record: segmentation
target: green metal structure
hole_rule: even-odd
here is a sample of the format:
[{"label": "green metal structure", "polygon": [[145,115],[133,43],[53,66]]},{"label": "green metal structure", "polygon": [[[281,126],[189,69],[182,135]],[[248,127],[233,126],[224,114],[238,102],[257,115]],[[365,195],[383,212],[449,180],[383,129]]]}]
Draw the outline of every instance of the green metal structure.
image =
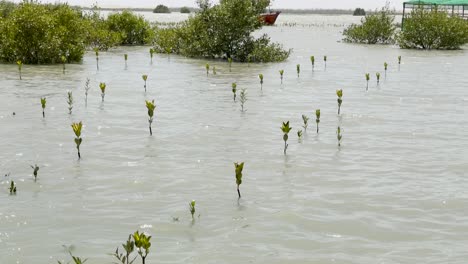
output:
[{"label": "green metal structure", "polygon": [[458,16],[464,19],[468,20],[468,0],[411,0],[403,3],[403,7],[402,28],[403,28],[405,18],[416,8],[422,8],[430,10],[436,9],[438,10],[447,12],[448,15],[453,16]]}]

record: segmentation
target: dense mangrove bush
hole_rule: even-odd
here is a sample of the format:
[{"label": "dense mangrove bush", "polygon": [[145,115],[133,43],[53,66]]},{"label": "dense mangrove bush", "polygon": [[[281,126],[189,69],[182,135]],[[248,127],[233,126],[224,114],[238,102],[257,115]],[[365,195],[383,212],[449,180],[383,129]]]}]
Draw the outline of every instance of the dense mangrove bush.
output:
[{"label": "dense mangrove bush", "polygon": [[120,34],[120,44],[127,45],[141,45],[145,44],[150,43],[154,36],[154,31],[151,26],[149,22],[141,15],[137,15],[130,11],[126,10],[122,12],[110,14],[107,19],[107,23],[110,31],[116,32]]},{"label": "dense mangrove bush", "polygon": [[268,36],[264,35],[259,38],[253,38],[252,33],[262,27],[262,23],[259,21],[258,16],[269,4],[269,0],[223,0],[218,4],[213,5],[208,1],[198,1],[201,11],[188,19],[179,26],[174,28],[158,30],[155,39],[155,49],[157,52],[164,53],[170,52],[190,57],[196,57],[219,58],[226,59],[231,58],[235,61],[246,62],[274,62],[283,61],[288,58],[290,51],[284,50],[280,44],[272,43]]},{"label": "dense mangrove bush", "polygon": [[170,9],[166,6],[161,4],[159,5],[158,5],[154,8],[153,13],[171,13]]},{"label": "dense mangrove bush", "polygon": [[446,12],[435,9],[431,11],[431,10],[420,9],[416,9],[404,20],[403,29],[397,38],[398,43],[401,48],[418,49],[445,49],[449,50],[458,49],[463,45],[468,43],[468,23],[461,18],[454,16],[450,17]]},{"label": "dense mangrove bush", "polygon": [[394,12],[389,9],[388,4],[379,11],[372,14],[366,16],[361,20],[361,24],[353,24],[351,25],[343,31],[344,41],[352,43],[377,44],[389,44],[394,42],[394,36],[396,28],[394,24]]}]

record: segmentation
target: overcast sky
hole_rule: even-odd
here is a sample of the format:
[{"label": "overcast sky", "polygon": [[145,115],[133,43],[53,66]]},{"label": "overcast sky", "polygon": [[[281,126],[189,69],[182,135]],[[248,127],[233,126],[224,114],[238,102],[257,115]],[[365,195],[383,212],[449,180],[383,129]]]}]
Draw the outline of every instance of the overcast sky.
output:
[{"label": "overcast sky", "polygon": [[[384,6],[387,0],[312,0],[273,0],[273,8],[286,8],[299,9],[322,8],[351,9],[358,7],[362,7],[366,9],[375,9]],[[163,4],[172,7],[191,6],[195,6],[195,0],[97,0],[98,5],[101,7],[154,7],[159,4]],[[95,0],[43,0],[40,2],[67,2],[72,5],[90,6],[97,1]],[[391,6],[397,9],[402,9],[402,4],[403,0],[392,0],[390,2]],[[21,0],[15,0],[15,2],[21,2]]]}]

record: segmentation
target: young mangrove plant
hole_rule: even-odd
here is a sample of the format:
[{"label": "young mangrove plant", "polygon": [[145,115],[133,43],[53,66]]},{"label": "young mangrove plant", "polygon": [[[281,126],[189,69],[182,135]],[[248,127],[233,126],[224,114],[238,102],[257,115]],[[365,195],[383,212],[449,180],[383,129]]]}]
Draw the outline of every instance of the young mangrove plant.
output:
[{"label": "young mangrove plant", "polygon": [[67,60],[66,56],[61,56],[61,60],[63,67],[63,72],[65,75],[66,66],[65,65],[67,61]]},{"label": "young mangrove plant", "polygon": [[281,80],[281,84],[283,84],[283,80],[284,70],[281,70],[279,71]]},{"label": "young mangrove plant", "polygon": [[217,66],[213,66],[213,75],[216,75],[217,74],[216,67]]},{"label": "young mangrove plant", "polygon": [[153,59],[155,51],[153,48],[150,48],[149,52],[150,52],[151,65],[153,63]]},{"label": "young mangrove plant", "polygon": [[133,239],[136,247],[138,249],[137,251],[141,258],[143,264],[147,263],[145,261],[149,253],[149,250],[151,246],[151,241],[150,243],[151,236],[147,236],[146,234],[136,231],[133,235]]},{"label": "young mangrove plant", "polygon": [[81,121],[78,123],[72,123],[71,128],[72,126],[73,132],[74,132],[76,137],[74,140],[78,153],[78,158],[81,159],[80,146],[82,142],[81,133],[82,127],[82,123]]},{"label": "young mangrove plant", "polygon": [[316,129],[318,135],[319,132],[319,126],[321,113],[320,109],[317,109],[316,112]]},{"label": "young mangrove plant", "polygon": [[297,132],[298,140],[301,141],[302,141],[303,131],[302,130],[298,130]]},{"label": "young mangrove plant", "polygon": [[237,85],[234,81],[234,83],[232,83],[232,89],[234,103],[236,101],[237,91]]},{"label": "young mangrove plant", "polygon": [[315,57],[313,56],[311,56],[310,59],[312,66],[312,71],[314,71],[315,63]]},{"label": "young mangrove plant", "polygon": [[100,82],[99,87],[101,91],[102,102],[104,102],[105,95],[106,85],[105,83],[101,83]]},{"label": "young mangrove plant", "polygon": [[127,69],[127,68],[128,54],[124,54],[125,65],[125,69]]},{"label": "young mangrove plant", "polygon": [[99,50],[98,48],[94,48],[94,50],[96,58],[96,63],[97,69],[99,72]]},{"label": "young mangrove plant", "polygon": [[39,171],[39,167],[36,163],[33,167],[33,165],[30,165],[33,170],[34,181],[38,180],[37,179],[38,171]]},{"label": "young mangrove plant", "polygon": [[44,97],[45,98],[41,98],[42,113],[43,117],[44,118],[45,118],[45,114],[46,102],[46,98]]},{"label": "young mangrove plant", "polygon": [[283,133],[284,147],[284,155],[286,155],[286,153],[288,146],[287,142],[289,137],[288,135],[292,128],[289,124],[289,121],[285,122],[287,123],[283,122],[281,129]]},{"label": "young mangrove plant", "polygon": [[297,73],[298,79],[300,76],[300,64],[298,64],[296,65]]},{"label": "young mangrove plant", "polygon": [[229,66],[229,70],[231,73],[232,69],[232,58],[230,57],[226,60],[228,60]]},{"label": "young mangrove plant", "polygon": [[337,133],[338,147],[339,147],[341,146],[342,136],[341,132],[343,131],[341,129],[339,125],[337,129]]},{"label": "young mangrove plant", "polygon": [[327,56],[324,56],[324,58],[325,70],[327,67]]},{"label": "young mangrove plant", "polygon": [[264,77],[263,74],[259,74],[259,76],[261,87],[261,91],[263,88],[263,81]]},{"label": "young mangrove plant", "polygon": [[386,62],[384,62],[385,77],[385,79],[387,75],[388,63]]},{"label": "young mangrove plant", "polygon": [[149,126],[150,136],[152,136],[152,124],[153,120],[154,112],[156,106],[155,105],[154,100],[150,101],[146,100],[146,106],[148,111],[148,115],[149,119],[148,118]]},{"label": "young mangrove plant", "polygon": [[193,199],[190,203],[189,201],[189,210],[191,214],[192,218],[192,222],[193,221],[195,220],[194,215],[196,211],[195,207],[196,203],[195,199],[194,201]]},{"label": "young mangrove plant", "polygon": [[[69,249],[68,252],[72,259],[73,263],[74,264],[82,264],[86,263],[88,259],[82,259],[79,257],[73,255]],[[58,261],[57,260],[58,264],[67,264],[70,262],[65,263],[65,262]]]},{"label": "young mangrove plant", "polygon": [[302,116],[303,124],[304,131],[306,132],[307,130],[308,125],[309,117],[307,117],[307,116],[303,114]]},{"label": "young mangrove plant", "polygon": [[21,60],[18,60],[17,62],[19,74],[19,79],[22,80],[22,66],[23,64]]},{"label": "young mangrove plant", "polygon": [[340,111],[342,102],[343,90],[341,89],[339,90],[337,90],[336,93],[338,97],[337,101],[338,103],[338,115],[340,115]]},{"label": "young mangrove plant", "polygon": [[86,79],[85,88],[85,105],[87,105],[88,92],[91,87],[90,86],[90,79],[88,78]]},{"label": "young mangrove plant", "polygon": [[73,104],[73,98],[72,91],[68,91],[67,94],[68,96],[67,101],[69,113],[70,116],[72,114]]},{"label": "young mangrove plant", "polygon": [[240,97],[241,111],[244,112],[244,105],[247,100],[247,96],[246,89],[244,88],[242,88],[240,93]]},{"label": "young mangrove plant", "polygon": [[365,76],[367,84],[366,89],[367,92],[369,86],[370,74],[368,73],[366,73]]},{"label": "young mangrove plant", "polygon": [[147,90],[147,81],[148,75],[142,75],[142,79],[144,80],[144,84],[145,94]]},{"label": "young mangrove plant", "polygon": [[240,188],[239,188],[242,183],[242,178],[243,174],[242,173],[244,166],[244,162],[240,163],[234,163],[235,167],[235,174],[237,187],[238,199],[242,198],[241,197]]},{"label": "young mangrove plant", "polygon": [[400,70],[401,61],[402,57],[400,56],[398,56],[398,60],[399,70]]},{"label": "young mangrove plant", "polygon": [[205,65],[206,71],[207,77],[209,74],[210,66],[208,63]]},{"label": "young mangrove plant", "polygon": [[122,264],[131,264],[136,260],[137,256],[135,256],[131,261],[131,254],[134,252],[135,248],[135,243],[132,239],[132,235],[129,235],[129,236],[125,244],[122,244],[122,246],[125,252],[123,253],[119,253],[119,248],[118,246],[116,250],[112,255]]},{"label": "young mangrove plant", "polygon": [[380,81],[380,77],[381,75],[378,71],[376,74],[377,81],[377,85],[379,85]]},{"label": "young mangrove plant", "polygon": [[9,191],[10,195],[16,195],[17,190],[15,182],[12,180],[10,183]]}]

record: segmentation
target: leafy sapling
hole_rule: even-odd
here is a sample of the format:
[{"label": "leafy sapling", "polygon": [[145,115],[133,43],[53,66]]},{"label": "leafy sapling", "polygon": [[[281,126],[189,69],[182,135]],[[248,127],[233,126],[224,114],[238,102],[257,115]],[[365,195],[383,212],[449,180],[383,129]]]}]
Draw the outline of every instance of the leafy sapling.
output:
[{"label": "leafy sapling", "polygon": [[209,74],[210,66],[208,63],[205,65],[206,71],[207,77]]},{"label": "leafy sapling", "polygon": [[342,102],[343,90],[341,89],[339,90],[337,90],[336,93],[338,97],[337,101],[338,103],[338,115],[340,115],[340,111]]},{"label": "leafy sapling", "polygon": [[101,91],[102,102],[104,102],[105,95],[106,85],[105,83],[101,83],[100,82],[99,87]]},{"label": "leafy sapling", "polygon": [[311,56],[310,59],[312,66],[312,71],[314,71],[315,63],[315,57],[313,56]]},{"label": "leafy sapling", "polygon": [[155,51],[153,48],[150,48],[149,53],[150,51],[151,65],[153,62],[153,58]]},{"label": "leafy sapling", "polygon": [[387,75],[388,63],[386,62],[384,62],[385,77],[385,79]]},{"label": "leafy sapling", "polygon": [[194,201],[193,199],[190,203],[189,201],[189,210],[191,214],[192,218],[192,221],[194,221],[195,217],[194,219],[194,215],[196,211],[195,207],[196,203],[195,199]]},{"label": "leafy sapling", "polygon": [[240,189],[239,188],[242,183],[242,178],[243,174],[242,173],[244,166],[244,162],[240,163],[234,163],[235,167],[235,174],[237,187],[238,199],[242,198],[241,197]]},{"label": "leafy sapling", "polygon": [[12,180],[10,183],[9,191],[10,195],[16,195],[17,190],[15,182]]},{"label": "leafy sapling", "polygon": [[99,72],[99,50],[98,48],[94,48],[94,50],[96,58],[96,63],[97,69]]},{"label": "leafy sapling", "polygon": [[324,58],[325,70],[327,67],[327,56],[324,56]]},{"label": "leafy sapling", "polygon": [[379,85],[380,81],[380,77],[381,75],[378,71],[376,74],[377,81],[377,85]]},{"label": "leafy sapling", "polygon": [[281,129],[283,133],[284,147],[284,155],[286,155],[286,153],[288,146],[287,142],[288,140],[288,135],[292,128],[292,127],[289,126],[289,121],[285,122],[287,123],[283,122]]},{"label": "leafy sapling", "polygon": [[122,264],[131,264],[136,260],[137,256],[135,256],[131,261],[131,254],[134,252],[135,248],[135,243],[132,238],[132,234],[131,236],[130,234],[125,244],[122,244],[122,246],[125,252],[123,253],[119,253],[119,249],[118,246],[116,250],[112,255]]},{"label": "leafy sapling", "polygon": [[232,58],[230,57],[228,58],[229,68],[230,73],[232,70]]},{"label": "leafy sapling", "polygon": [[337,137],[338,143],[338,147],[341,147],[342,137],[342,133],[341,135],[342,130],[338,125],[337,132]]},{"label": "leafy sapling", "polygon": [[127,69],[127,68],[128,54],[124,54],[125,65],[125,69]]},{"label": "leafy sapling", "polygon": [[370,77],[370,74],[368,73],[366,73],[365,76],[367,84],[366,88],[366,92],[368,89]]},{"label": "leafy sapling", "polygon": [[90,79],[88,78],[86,79],[85,88],[85,105],[87,105],[88,92],[91,87],[90,86]]},{"label": "leafy sapling", "polygon": [[401,61],[402,57],[400,56],[398,56],[398,60],[399,70],[400,70]]},{"label": "leafy sapling", "polygon": [[308,125],[309,117],[305,116],[307,115],[302,115],[303,125],[304,130],[306,133]]},{"label": "leafy sapling", "polygon": [[264,77],[263,74],[259,74],[259,76],[261,87],[261,91],[263,88],[263,81]]},{"label": "leafy sapling", "polygon": [[297,132],[298,140],[301,141],[302,141],[303,131],[302,130],[298,130]]},{"label": "leafy sapling", "polygon": [[32,164],[31,167],[33,170],[34,181],[38,180],[37,179],[38,171],[39,171],[39,167],[37,164],[33,166]]},{"label": "leafy sapling", "polygon": [[72,91],[68,91],[67,93],[68,97],[67,96],[67,101],[69,113],[70,116],[72,114],[73,104],[73,98]]},{"label": "leafy sapling", "polygon": [[154,111],[156,107],[154,101],[154,100],[150,101],[146,101],[146,106],[148,111],[148,115],[149,119],[148,118],[149,126],[150,136],[152,136],[152,125],[154,113]]},{"label": "leafy sapling", "polygon": [[283,80],[284,70],[281,70],[279,71],[281,80],[281,84],[283,84]]},{"label": "leafy sapling", "polygon": [[61,60],[63,67],[63,72],[65,75],[66,65],[65,67],[67,60],[66,56],[61,56]]},{"label": "leafy sapling", "polygon": [[142,75],[142,79],[144,80],[144,84],[145,94],[147,90],[147,83],[148,75]]},{"label": "leafy sapling", "polygon": [[234,103],[236,101],[237,93],[237,85],[234,81],[234,83],[232,83],[232,89]]},{"label": "leafy sapling", "polygon": [[139,233],[137,230],[133,235],[133,240],[134,238],[135,245],[138,250],[137,251],[140,256],[142,260],[142,264],[145,264],[145,261],[149,253],[149,250],[151,246],[151,241],[150,243],[151,236],[147,236],[147,235],[143,233]]},{"label": "leafy sapling", "polygon": [[44,97],[45,98],[41,98],[41,102],[42,112],[43,118],[45,118],[45,114],[46,102],[46,98]]},{"label": "leafy sapling", "polygon": [[316,120],[317,134],[319,133],[319,126],[321,113],[320,109],[317,109],[316,112]]},{"label": "leafy sapling", "polygon": [[81,159],[80,146],[82,142],[81,133],[82,127],[82,123],[81,121],[78,123],[72,123],[72,126],[71,124],[74,133],[75,133],[76,138],[74,139],[78,153],[78,158]]},{"label": "leafy sapling", "polygon": [[21,60],[18,60],[17,63],[19,74],[19,79],[22,80],[22,66],[23,64]]},{"label": "leafy sapling", "polygon": [[247,100],[247,96],[246,89],[244,88],[242,88],[240,93],[240,97],[241,111],[244,112],[244,105]]},{"label": "leafy sapling", "polygon": [[[85,262],[89,259],[82,259],[79,257],[73,255],[69,249],[68,251],[72,259],[73,263],[74,264],[82,264],[87,263]],[[57,261],[58,263],[59,264],[65,264],[65,262],[62,263],[61,261]],[[67,264],[69,263],[68,261]]]},{"label": "leafy sapling", "polygon": [[298,64],[296,65],[297,73],[298,79],[300,76],[300,64]]}]

